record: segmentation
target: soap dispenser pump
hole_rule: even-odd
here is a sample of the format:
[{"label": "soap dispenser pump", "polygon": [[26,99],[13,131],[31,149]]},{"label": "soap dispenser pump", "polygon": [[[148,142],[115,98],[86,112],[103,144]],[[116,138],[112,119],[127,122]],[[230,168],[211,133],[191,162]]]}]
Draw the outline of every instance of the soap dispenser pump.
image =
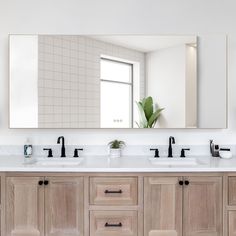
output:
[{"label": "soap dispenser pump", "polygon": [[214,140],[210,140],[210,150],[212,157],[219,157],[219,145],[215,145],[213,141]]},{"label": "soap dispenser pump", "polygon": [[24,152],[25,162],[31,162],[33,152],[33,148],[32,144],[31,144],[29,139],[27,137],[27,139],[24,145]]}]

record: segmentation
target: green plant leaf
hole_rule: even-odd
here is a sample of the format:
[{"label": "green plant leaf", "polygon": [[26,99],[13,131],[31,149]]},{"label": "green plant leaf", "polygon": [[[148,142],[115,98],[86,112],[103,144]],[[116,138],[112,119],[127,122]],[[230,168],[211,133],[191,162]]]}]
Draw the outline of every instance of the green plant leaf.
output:
[{"label": "green plant leaf", "polygon": [[138,106],[139,116],[140,119],[138,123],[137,121],[136,123],[139,128],[150,128],[154,127],[157,121],[157,120],[160,116],[162,110],[164,110],[164,108],[159,109],[154,112],[153,98],[150,96],[145,98],[144,98],[138,102],[136,102],[137,106]]},{"label": "green plant leaf", "polygon": [[140,103],[141,102],[136,102],[136,105],[137,103],[139,113],[140,119],[139,127],[142,128],[147,128],[148,126],[148,122],[145,115],[143,107]]},{"label": "green plant leaf", "polygon": [[146,119],[149,121],[149,120],[153,113],[153,101],[152,97],[148,96],[150,97],[147,97],[144,105],[144,111]]},{"label": "green plant leaf", "polygon": [[146,101],[146,98],[143,98],[140,102],[141,106],[142,104],[143,109],[144,109]]},{"label": "green plant leaf", "polygon": [[109,141],[108,146],[110,146],[110,148],[117,149],[122,148],[120,147],[125,146],[125,142],[124,141],[114,140],[110,142]]},{"label": "green plant leaf", "polygon": [[153,113],[148,121],[148,126],[149,128],[153,128],[157,120],[161,114],[161,111],[165,109],[164,108],[160,108],[162,109],[159,109]]}]

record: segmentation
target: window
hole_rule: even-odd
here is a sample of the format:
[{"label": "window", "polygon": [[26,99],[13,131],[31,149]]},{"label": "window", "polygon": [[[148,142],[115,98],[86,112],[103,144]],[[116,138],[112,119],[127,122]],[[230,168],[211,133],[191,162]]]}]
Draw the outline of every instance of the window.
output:
[{"label": "window", "polygon": [[101,58],[101,120],[101,128],[132,128],[132,107],[133,101],[132,97],[133,89],[133,65],[122,61],[118,61],[105,58]]}]

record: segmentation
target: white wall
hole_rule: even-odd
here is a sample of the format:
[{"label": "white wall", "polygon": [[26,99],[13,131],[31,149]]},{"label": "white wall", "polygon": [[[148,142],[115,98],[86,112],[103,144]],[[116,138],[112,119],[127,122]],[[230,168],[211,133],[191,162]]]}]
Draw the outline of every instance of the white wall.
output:
[{"label": "white wall", "polygon": [[[3,1],[0,2],[0,57],[1,61],[0,66],[0,144],[22,144],[27,136],[32,137],[33,143],[44,144],[55,144],[57,136],[63,134],[67,139],[67,143],[76,144],[103,144],[116,137],[123,139],[129,144],[166,144],[168,136],[172,135],[176,136],[177,143],[182,144],[207,144],[209,138],[214,138],[217,142],[228,143],[235,143],[236,139],[236,95],[235,91],[236,85],[236,34],[235,25],[236,19],[235,10],[236,4],[235,0],[216,1],[212,0],[203,1],[191,0],[175,1],[177,0],[119,0],[102,0],[98,1],[88,0],[49,0],[20,0],[13,0]],[[211,130],[207,129],[201,130],[128,130],[8,130],[8,33],[57,34],[116,34],[120,33],[133,34],[216,34],[220,33],[225,34],[229,34],[229,67],[228,80],[229,94],[228,98],[229,106],[228,118],[229,117],[228,129],[220,130]]]},{"label": "white wall", "polygon": [[[186,127],[193,127],[191,128],[197,127],[197,76],[197,48],[193,45],[186,45],[186,68],[185,72],[186,78],[186,90],[185,88],[186,100],[185,102],[186,106]],[[217,96],[221,98],[223,96]]]},{"label": "white wall", "polygon": [[186,112],[185,103],[186,98],[185,93],[186,82],[185,81],[185,67],[186,61],[185,44],[166,48],[152,52],[146,54],[146,60],[147,96],[153,96],[154,102],[158,104],[159,108],[165,108],[162,113],[156,125],[159,128],[182,128],[186,127],[185,122],[185,116]]},{"label": "white wall", "polygon": [[18,39],[16,35],[12,35],[9,41],[9,47],[10,61],[11,67],[9,73],[11,83],[9,83],[10,93],[9,107],[11,116],[10,117],[10,126],[13,128],[19,128],[23,126],[27,128],[38,127],[38,61],[38,40],[37,36],[27,35],[29,36],[24,36]]},{"label": "white wall", "polygon": [[[203,38],[199,37],[199,42],[198,47],[205,49],[198,52],[198,110],[202,110],[198,114],[198,123],[200,127],[205,128],[227,127],[227,117],[223,114],[227,113],[227,100],[225,94],[227,94],[227,84],[221,78],[227,77],[227,63],[226,65],[227,57],[227,46],[224,34],[216,37],[209,35]],[[222,127],[221,124],[226,124]],[[219,65],[221,69],[219,71]],[[208,96],[209,93],[212,96]]]}]

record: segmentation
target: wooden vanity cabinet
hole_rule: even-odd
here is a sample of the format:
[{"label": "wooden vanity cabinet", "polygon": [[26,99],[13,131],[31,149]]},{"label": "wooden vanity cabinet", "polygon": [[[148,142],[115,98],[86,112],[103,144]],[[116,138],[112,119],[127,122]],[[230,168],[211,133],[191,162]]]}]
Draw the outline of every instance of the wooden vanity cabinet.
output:
[{"label": "wooden vanity cabinet", "polygon": [[[185,176],[170,174],[139,174],[135,175],[114,173],[106,174],[72,174],[64,173],[58,174],[48,173],[44,175],[17,173],[15,177],[12,173],[4,177],[4,186],[5,211],[4,215],[5,223],[2,235],[7,236],[107,236],[206,236],[236,236],[236,206],[231,206],[228,216],[228,233],[223,233],[223,190],[222,175],[209,175],[194,174],[190,176]],[[234,205],[234,190],[230,189],[227,201]],[[234,185],[234,179],[230,179],[228,188]]]},{"label": "wooden vanity cabinet", "polygon": [[6,236],[27,236],[25,235],[34,236],[44,236],[44,187],[39,185],[39,181],[44,181],[39,177],[10,177],[6,179]]},{"label": "wooden vanity cabinet", "polygon": [[222,201],[222,177],[183,177],[183,179],[175,177],[146,177],[144,187],[144,236],[160,236],[164,235],[171,236],[222,236],[223,232]]},{"label": "wooden vanity cabinet", "polygon": [[83,190],[83,177],[47,177],[48,185],[44,187],[45,195],[44,201],[45,203],[45,236],[83,236],[83,229],[84,221],[83,217],[84,213]]},{"label": "wooden vanity cabinet", "polygon": [[83,236],[83,177],[6,177],[6,236],[72,236]]},{"label": "wooden vanity cabinet", "polygon": [[221,236],[223,233],[223,202],[222,181],[222,177],[202,177],[198,176],[196,177],[187,177],[187,181],[189,181],[189,185],[184,185],[183,190],[183,236]]},{"label": "wooden vanity cabinet", "polygon": [[138,203],[138,198],[137,200],[138,194],[138,188],[137,177],[91,177],[90,180],[90,204],[93,205],[114,205],[112,206],[119,205],[123,206],[128,205],[137,205]]},{"label": "wooden vanity cabinet", "polygon": [[235,176],[231,176],[229,177],[228,178],[228,205],[232,206],[236,206],[236,178]]},{"label": "wooden vanity cabinet", "polygon": [[143,198],[139,196],[143,193],[141,185],[144,185],[138,181],[138,176],[97,176],[89,178],[89,197],[89,206],[91,210],[89,212],[90,236],[143,236],[143,229],[139,230],[143,220],[140,209],[142,209],[143,203]]},{"label": "wooden vanity cabinet", "polygon": [[180,179],[177,177],[145,177],[144,180],[144,236],[157,236],[161,235],[176,236],[181,236],[182,234],[182,188],[179,184]]},{"label": "wooden vanity cabinet", "polygon": [[231,236],[236,236],[236,211],[229,211],[228,214],[228,235]]},{"label": "wooden vanity cabinet", "polygon": [[138,234],[137,229],[138,231],[138,225],[137,218],[138,220],[138,215],[137,211],[126,210],[124,211],[111,210],[107,211],[91,211],[90,216],[90,235],[93,236],[137,236]]},{"label": "wooden vanity cabinet", "polygon": [[226,184],[227,186],[225,188],[227,196],[226,199],[226,209],[227,223],[226,232],[227,236],[236,236],[236,176],[234,173],[230,173],[229,176],[226,177]]}]

